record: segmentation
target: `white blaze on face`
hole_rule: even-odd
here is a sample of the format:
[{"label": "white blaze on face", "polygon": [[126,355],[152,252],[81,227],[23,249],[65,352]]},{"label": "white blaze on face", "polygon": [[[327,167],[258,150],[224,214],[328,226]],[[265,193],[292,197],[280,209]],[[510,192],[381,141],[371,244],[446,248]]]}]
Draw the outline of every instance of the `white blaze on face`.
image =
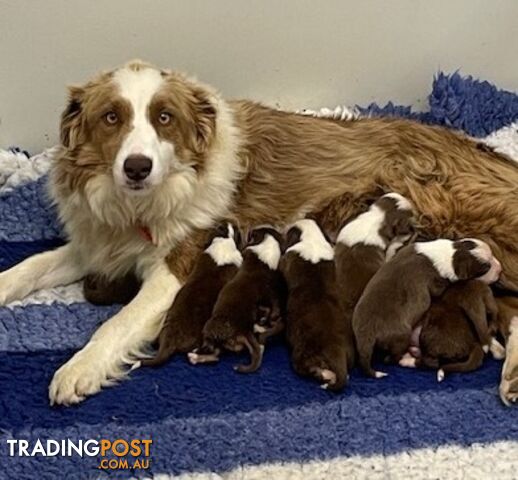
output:
[{"label": "white blaze on face", "polygon": [[174,158],[174,146],[169,142],[160,139],[149,119],[149,106],[154,96],[165,83],[159,70],[143,67],[137,70],[125,67],[115,72],[113,80],[118,87],[120,95],[129,102],[132,112],[130,131],[124,139],[114,162],[113,171],[116,184],[122,187],[130,185],[124,171],[124,161],[131,155],[142,155],[151,159],[152,165],[150,175],[143,180],[143,187],[150,187],[160,184],[169,172],[169,168]]},{"label": "white blaze on face", "polygon": [[286,250],[289,252],[296,252],[305,260],[315,264],[321,261],[326,261],[333,260],[334,256],[334,250],[330,243],[327,241],[324,235],[315,221],[310,219],[304,219],[296,222],[293,226],[298,228],[301,232],[300,241]]}]

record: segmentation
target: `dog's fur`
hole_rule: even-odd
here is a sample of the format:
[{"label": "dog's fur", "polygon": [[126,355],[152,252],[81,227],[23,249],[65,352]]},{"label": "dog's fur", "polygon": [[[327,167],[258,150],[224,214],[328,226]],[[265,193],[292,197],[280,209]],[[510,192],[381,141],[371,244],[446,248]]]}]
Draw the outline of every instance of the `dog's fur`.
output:
[{"label": "dog's fur", "polygon": [[479,368],[483,362],[484,356],[492,341],[491,337],[490,326],[494,327],[497,320],[497,306],[490,287],[486,283],[476,280],[471,280],[464,282],[459,282],[449,287],[441,297],[433,300],[432,305],[423,318],[419,338],[420,357],[417,359],[416,366],[438,369],[438,379],[442,380],[446,372],[467,372]]},{"label": "dog's fur", "polygon": [[239,231],[236,226],[224,223],[214,231],[207,247],[197,260],[193,270],[186,282],[179,292],[168,314],[158,340],[158,351],[154,358],[142,360],[142,366],[155,366],[163,364],[175,353],[187,353],[196,348],[201,346],[203,338],[202,331],[211,314],[221,289],[235,276],[242,262],[242,256],[238,248],[240,244]]},{"label": "dog's fur", "polygon": [[353,368],[355,360],[355,348],[351,323],[347,322],[337,286],[336,271],[333,248],[313,219],[298,220],[288,232],[286,245],[287,249],[281,261],[281,270],[286,280],[288,288],[287,319],[287,339],[291,349],[291,359],[294,370],[300,375],[315,378],[323,387],[337,392],[344,388],[348,380],[349,371]]},{"label": "dog's fur", "polygon": [[400,244],[409,240],[413,233],[412,210],[410,203],[404,198],[394,193],[390,193],[383,196],[372,205],[369,210],[344,226],[338,235],[335,250],[335,258],[338,286],[348,321],[352,321],[352,313],[364,289],[372,277],[385,262],[389,245],[396,243]]},{"label": "dog's fur", "polygon": [[[495,152],[479,149],[471,139],[450,130],[392,118],[362,118],[352,122],[331,121],[279,111],[248,101],[227,102],[213,89],[187,77],[138,62],[101,74],[85,85],[72,88],[61,122],[62,148],[51,170],[51,190],[70,240],[67,246],[36,256],[0,275],[0,305],[25,296],[34,290],[74,282],[93,272],[113,279],[133,270],[144,283],[134,300],[98,329],[92,340],[54,375],[49,392],[51,403],[69,404],[78,402],[126,374],[125,365],[133,363],[144,347],[156,338],[166,313],[202,248],[207,230],[226,217],[246,227],[267,223],[283,226],[300,218],[307,212],[316,212],[324,229],[336,231],[381,191],[398,191],[409,199],[419,213],[419,228],[431,238],[477,236],[487,241],[505,266],[502,280],[506,287],[518,290],[518,251],[515,244],[518,227],[518,166]],[[140,183],[124,177],[124,163],[129,155],[145,155],[153,161],[149,176]]]},{"label": "dog's fur", "polygon": [[256,326],[262,324],[277,323],[284,309],[285,293],[284,281],[278,269],[281,252],[281,244],[282,238],[276,230],[270,227],[261,227],[251,232],[249,241],[243,253],[243,261],[241,267],[235,277],[223,287],[215,305],[212,314],[203,329],[203,344],[201,348],[189,354],[189,360],[194,364],[218,360],[221,348],[240,352],[245,346],[251,355],[251,364],[235,366],[236,371],[243,373],[255,372],[261,365],[264,346],[256,337]]},{"label": "dog's fur", "polygon": [[388,354],[392,361],[399,362],[408,349],[412,332],[431,304],[432,298],[440,296],[451,282],[478,278],[489,283],[495,282],[499,277],[501,270],[500,264],[493,256],[487,245],[478,240],[467,239],[454,242],[444,239],[428,242],[418,242],[403,248],[388,262],[379,269],[368,284],[355,309],[353,317],[353,327],[359,355],[359,363],[365,374],[377,378],[386,374],[374,370],[371,364],[375,348]]}]

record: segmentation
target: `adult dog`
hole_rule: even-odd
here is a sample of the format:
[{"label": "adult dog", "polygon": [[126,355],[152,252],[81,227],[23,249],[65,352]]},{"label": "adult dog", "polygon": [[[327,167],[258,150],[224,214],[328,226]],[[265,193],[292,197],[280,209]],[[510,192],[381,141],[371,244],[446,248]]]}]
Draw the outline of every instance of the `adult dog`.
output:
[{"label": "adult dog", "polygon": [[[518,291],[518,253],[516,242],[518,231],[518,168],[508,159],[480,147],[469,138],[442,128],[431,127],[404,120],[367,118],[352,122],[337,122],[278,111],[249,101],[225,101],[215,90],[187,77],[136,61],[99,76],[82,87],[73,87],[61,121],[62,148],[53,165],[50,178],[52,194],[70,241],[61,248],[34,256],[0,275],[0,305],[22,297],[34,290],[74,282],[91,273],[101,273],[112,279],[134,270],[144,283],[136,297],[96,331],[90,342],[56,372],[48,389],[51,404],[75,404],[123,375],[146,344],[156,338],[165,315],[204,242],[205,231],[226,217],[245,228],[263,223],[285,225],[310,212],[317,214],[322,225],[332,232],[360,210],[366,201],[385,191],[396,191],[408,197],[420,213],[419,226],[430,236],[462,237],[473,236],[488,241],[505,268],[504,286]],[[517,376],[518,350],[506,361],[508,377]],[[518,394],[508,391],[502,396],[511,400]]]}]

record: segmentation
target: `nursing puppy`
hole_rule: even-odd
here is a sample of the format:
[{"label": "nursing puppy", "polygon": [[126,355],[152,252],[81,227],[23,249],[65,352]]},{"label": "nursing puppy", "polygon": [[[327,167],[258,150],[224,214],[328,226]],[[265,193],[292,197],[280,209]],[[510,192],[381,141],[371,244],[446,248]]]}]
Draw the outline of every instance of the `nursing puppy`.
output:
[{"label": "nursing puppy", "polygon": [[312,377],[321,382],[321,387],[336,391],[343,389],[348,379],[348,371],[353,367],[355,359],[355,350],[352,329],[346,321],[337,286],[336,271],[333,248],[314,220],[306,219],[296,222],[287,235],[287,250],[281,261],[281,270],[286,280],[288,288],[287,319],[287,339],[291,348],[291,359],[294,370],[300,375]]},{"label": "nursing puppy", "polygon": [[392,250],[409,240],[414,230],[412,221],[413,217],[412,206],[406,198],[396,193],[385,194],[371,206],[369,210],[344,226],[338,235],[335,248],[335,258],[338,286],[347,316],[350,322],[354,308],[370,279],[385,262],[389,245]]},{"label": "nursing puppy", "polygon": [[127,304],[135,297],[139,290],[142,283],[132,271],[122,277],[111,280],[100,274],[90,274],[85,277],[83,284],[83,292],[86,300],[91,303],[96,305]]},{"label": "nursing puppy", "polygon": [[439,297],[452,282],[477,278],[487,283],[496,282],[501,272],[501,266],[497,259],[493,256],[489,246],[480,240],[466,239],[455,241],[441,239],[429,242],[419,242],[402,248],[391,260],[381,267],[368,284],[355,309],[353,316],[353,327],[357,344],[360,365],[365,374],[377,378],[385,376],[385,373],[375,371],[371,365],[373,353],[376,348],[388,354],[394,362],[399,362],[409,347],[412,331],[429,308],[433,297]]},{"label": "nursing puppy", "polygon": [[496,303],[490,288],[485,282],[475,280],[460,282],[449,287],[441,297],[433,301],[432,305],[423,318],[419,338],[420,357],[416,360],[416,366],[438,369],[437,376],[438,381],[442,381],[447,372],[466,372],[474,370],[480,367],[486,353],[490,347],[493,355],[501,358],[503,348],[495,339],[491,337],[490,330],[495,327],[498,311]]},{"label": "nursing puppy", "polygon": [[222,289],[209,320],[203,329],[203,346],[188,355],[192,364],[218,361],[222,348],[234,351],[240,351],[246,347],[251,357],[251,364],[235,366],[236,371],[243,373],[255,372],[261,365],[264,347],[256,337],[257,326],[263,325],[262,333],[268,333],[268,325],[278,330],[284,302],[284,282],[278,268],[281,251],[281,235],[272,227],[260,227],[251,232],[249,242],[243,253],[242,265],[235,277]]},{"label": "nursing puppy", "polygon": [[220,291],[237,272],[242,262],[242,256],[238,248],[240,242],[238,229],[230,223],[226,223],[216,228],[208,241],[207,247],[197,261],[191,274],[179,292],[167,316],[158,340],[158,349],[156,357],[142,360],[142,366],[155,366],[163,364],[175,353],[186,353],[202,344],[202,331],[205,324],[210,317]]}]

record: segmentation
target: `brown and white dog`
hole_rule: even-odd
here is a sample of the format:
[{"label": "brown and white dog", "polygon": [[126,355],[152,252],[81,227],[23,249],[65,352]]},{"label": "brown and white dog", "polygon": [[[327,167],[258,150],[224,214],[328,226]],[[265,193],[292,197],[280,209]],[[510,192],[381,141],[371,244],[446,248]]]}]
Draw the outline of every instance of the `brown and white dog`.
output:
[{"label": "brown and white dog", "polygon": [[282,321],[280,317],[284,311],[285,293],[284,280],[278,269],[281,252],[281,235],[272,227],[261,227],[252,231],[247,245],[243,253],[243,262],[236,276],[224,286],[220,293],[210,317],[203,329],[203,343],[202,347],[188,354],[190,362],[194,364],[218,361],[222,348],[233,351],[240,351],[246,348],[252,357],[249,365],[236,365],[235,370],[241,373],[252,373],[260,367],[264,351],[264,344],[260,342],[256,336],[257,325],[275,325],[277,329]]},{"label": "brown and white dog", "polygon": [[240,245],[239,230],[229,223],[224,223],[213,232],[206,248],[196,261],[192,272],[178,294],[167,316],[158,340],[158,351],[154,358],[142,360],[142,366],[155,366],[163,364],[175,353],[187,353],[202,345],[203,337],[202,332],[205,325],[211,316],[213,308],[223,287],[235,276],[242,262],[242,256],[238,246]]},{"label": "brown and white dog", "polygon": [[281,270],[285,278],[288,288],[287,317],[286,336],[291,349],[291,361],[294,369],[299,375],[311,377],[320,382],[322,387],[337,391],[343,389],[347,383],[349,372],[354,366],[356,353],[351,325],[346,319],[338,288],[333,248],[315,221],[311,219],[304,219],[296,222],[287,233],[286,251],[281,261]]},{"label": "brown and white dog", "polygon": [[411,238],[414,231],[412,206],[407,199],[396,193],[390,193],[383,196],[370,206],[369,210],[345,225],[338,235],[335,247],[335,258],[338,286],[348,320],[352,322],[352,313],[366,286],[372,277],[392,254],[387,252],[388,247],[393,251]]},{"label": "brown and white dog", "polygon": [[[84,85],[72,87],[61,121],[61,150],[55,159],[50,177],[52,194],[70,241],[66,246],[35,256],[0,275],[0,305],[19,299],[36,290],[74,282],[93,272],[114,280],[133,270],[142,282],[141,290],[132,301],[98,329],[89,343],[54,374],[49,390],[51,404],[74,404],[121,378],[150,342],[156,340],[165,315],[203,247],[207,231],[224,219],[232,219],[245,228],[262,224],[289,225],[309,212],[318,213],[319,223],[328,231],[338,231],[344,222],[358,214],[366,199],[374,198],[376,191],[398,191],[409,199],[420,214],[419,225],[428,238],[476,236],[488,241],[504,267],[503,281],[507,287],[518,291],[518,254],[516,243],[518,228],[518,166],[498,153],[478,148],[475,141],[451,130],[393,118],[361,118],[353,122],[333,121],[279,111],[250,101],[226,101],[215,89],[183,75],[135,61],[114,70],[103,73]],[[506,363],[506,376],[518,377],[518,356]]]},{"label": "brown and white dog", "polygon": [[437,381],[443,381],[446,372],[466,372],[474,370],[481,366],[485,355],[490,348],[495,358],[502,358],[506,355],[502,350],[502,346],[490,334],[497,321],[498,309],[490,287],[484,282],[477,280],[471,280],[450,285],[441,297],[434,300],[420,323],[418,334],[418,345],[419,353],[414,366],[437,369]]},{"label": "brown and white dog", "polygon": [[498,280],[501,273],[501,265],[493,255],[488,245],[477,239],[465,239],[457,241],[441,239],[433,241],[417,243],[404,247],[388,262],[379,269],[368,284],[355,309],[353,316],[353,326],[359,357],[359,363],[365,374],[377,378],[384,377],[385,373],[374,370],[371,364],[375,349],[382,351],[396,363],[400,361],[410,347],[412,333],[425,313],[431,306],[432,298],[442,295],[450,283],[461,280],[478,279],[487,283],[492,283]]}]

